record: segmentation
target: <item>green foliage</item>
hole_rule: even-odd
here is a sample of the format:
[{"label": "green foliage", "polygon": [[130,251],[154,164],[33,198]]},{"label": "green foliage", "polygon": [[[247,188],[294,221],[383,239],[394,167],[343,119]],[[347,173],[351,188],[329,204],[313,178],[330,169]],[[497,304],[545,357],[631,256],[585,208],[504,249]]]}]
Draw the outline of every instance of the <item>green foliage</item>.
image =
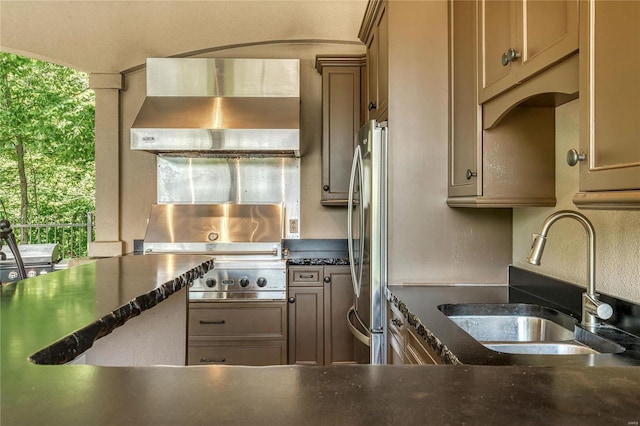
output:
[{"label": "green foliage", "polygon": [[[0,198],[5,202],[7,216],[15,223],[23,211],[34,222],[43,217],[70,218],[78,217],[86,221],[86,212],[94,210],[95,187],[94,128],[95,96],[89,88],[87,75],[69,68],[0,51]],[[21,180],[18,165],[24,160],[26,180]],[[21,159],[19,147],[24,151]]]}]

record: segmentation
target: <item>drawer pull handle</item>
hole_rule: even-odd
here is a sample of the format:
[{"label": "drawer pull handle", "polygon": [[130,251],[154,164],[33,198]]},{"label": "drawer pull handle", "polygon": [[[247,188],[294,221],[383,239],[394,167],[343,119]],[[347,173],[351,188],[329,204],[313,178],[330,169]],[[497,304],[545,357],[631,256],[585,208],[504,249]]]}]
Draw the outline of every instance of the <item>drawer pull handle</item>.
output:
[{"label": "drawer pull handle", "polygon": [[222,363],[226,362],[226,358],[216,359],[210,359],[202,357],[200,359],[201,364],[202,363]]},{"label": "drawer pull handle", "polygon": [[396,318],[393,318],[391,321],[392,323],[398,327],[402,327],[403,326],[403,322],[400,320]]},{"label": "drawer pull handle", "polygon": [[314,278],[314,274],[299,274],[299,278]]},{"label": "drawer pull handle", "polygon": [[199,323],[205,325],[213,324],[216,325],[221,325],[225,324],[225,320],[210,321],[204,320],[200,320]]}]

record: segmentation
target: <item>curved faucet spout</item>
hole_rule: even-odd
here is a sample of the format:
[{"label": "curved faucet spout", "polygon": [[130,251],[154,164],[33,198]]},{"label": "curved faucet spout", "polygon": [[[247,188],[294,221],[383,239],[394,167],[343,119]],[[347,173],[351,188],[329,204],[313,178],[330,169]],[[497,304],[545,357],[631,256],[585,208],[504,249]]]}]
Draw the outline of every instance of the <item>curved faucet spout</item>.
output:
[{"label": "curved faucet spout", "polygon": [[536,235],[527,261],[531,264],[539,266],[549,230],[554,223],[563,218],[571,218],[582,224],[588,236],[588,248],[587,271],[588,275],[587,290],[583,295],[582,306],[582,325],[589,327],[597,326],[598,318],[605,320],[611,317],[613,313],[611,306],[599,300],[595,287],[596,276],[595,269],[595,251],[596,237],[594,228],[588,218],[578,212],[567,210],[562,210],[553,213],[545,219],[540,233]]}]

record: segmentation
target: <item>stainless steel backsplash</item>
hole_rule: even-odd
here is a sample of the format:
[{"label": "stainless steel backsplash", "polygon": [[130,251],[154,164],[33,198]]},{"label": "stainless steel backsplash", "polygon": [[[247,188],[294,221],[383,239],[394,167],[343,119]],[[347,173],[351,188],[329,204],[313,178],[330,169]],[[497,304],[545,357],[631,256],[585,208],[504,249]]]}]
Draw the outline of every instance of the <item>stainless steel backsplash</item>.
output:
[{"label": "stainless steel backsplash", "polygon": [[255,158],[192,158],[159,156],[157,160],[157,202],[161,204],[209,204],[232,203],[282,203],[284,207],[285,225],[285,239],[300,239],[300,158],[259,157]]}]

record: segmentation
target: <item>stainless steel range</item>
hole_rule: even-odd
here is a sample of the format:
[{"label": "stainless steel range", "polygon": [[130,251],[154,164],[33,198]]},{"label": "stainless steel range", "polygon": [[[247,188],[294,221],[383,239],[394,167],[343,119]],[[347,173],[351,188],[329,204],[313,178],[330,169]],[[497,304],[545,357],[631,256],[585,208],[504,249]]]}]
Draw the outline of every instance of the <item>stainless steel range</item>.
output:
[{"label": "stainless steel range", "polygon": [[282,301],[286,300],[286,262],[282,258],[282,242],[284,227],[284,212],[281,204],[155,204],[152,208],[143,245],[145,254],[171,253],[176,254],[209,254],[215,259],[214,269],[192,283],[189,293],[189,301]]}]

